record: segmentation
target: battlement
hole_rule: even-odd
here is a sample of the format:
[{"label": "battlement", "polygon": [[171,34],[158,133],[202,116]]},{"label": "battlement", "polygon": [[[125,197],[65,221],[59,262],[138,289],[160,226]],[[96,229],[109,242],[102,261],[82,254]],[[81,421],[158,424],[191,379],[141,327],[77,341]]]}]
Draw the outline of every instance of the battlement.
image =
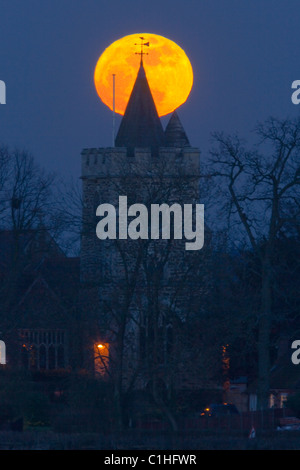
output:
[{"label": "battlement", "polygon": [[200,149],[189,147],[182,148],[164,147],[159,148],[158,155],[153,156],[150,148],[135,148],[132,155],[128,155],[126,147],[108,147],[106,148],[89,148],[85,149],[81,152],[82,160],[82,178],[96,178],[119,177],[129,174],[135,171],[145,175],[145,177],[149,176],[149,172],[155,168],[158,169],[160,165],[166,175],[173,176],[179,172],[183,175],[188,176],[195,176],[199,174],[200,160]]}]

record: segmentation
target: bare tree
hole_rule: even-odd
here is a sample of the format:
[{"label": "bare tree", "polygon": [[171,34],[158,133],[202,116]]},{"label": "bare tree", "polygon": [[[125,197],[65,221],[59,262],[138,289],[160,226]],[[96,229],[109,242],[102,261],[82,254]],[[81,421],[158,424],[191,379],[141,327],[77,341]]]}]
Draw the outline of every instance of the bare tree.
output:
[{"label": "bare tree", "polygon": [[53,220],[54,224],[57,228],[55,235],[60,245],[69,256],[79,256],[80,250],[80,238],[82,227],[82,210],[83,204],[81,183],[79,179],[75,180],[72,180],[61,179],[55,183],[55,210]]},{"label": "bare tree", "polygon": [[[99,279],[100,295],[102,306],[100,310],[102,316],[99,321],[100,326],[106,325],[106,332],[110,346],[110,369],[108,373],[113,382],[116,397],[115,406],[121,417],[122,397],[128,396],[139,380],[149,383],[152,398],[175,430],[177,425],[171,410],[163,398],[159,384],[164,380],[171,386],[178,368],[179,356],[172,352],[173,344],[166,345],[167,329],[174,332],[190,313],[192,308],[199,309],[199,299],[203,294],[204,288],[199,279],[204,277],[204,255],[200,264],[198,254],[186,252],[183,240],[175,240],[171,238],[164,240],[139,239],[135,240],[101,240],[103,267],[107,256],[110,260],[106,268],[103,280]],[[117,195],[127,194],[129,204],[139,202],[144,204],[149,211],[151,204],[166,202],[170,204],[174,202],[199,202],[198,174],[184,175],[184,169],[168,159],[161,158],[152,163],[151,169],[141,161],[135,163],[128,160],[127,167],[121,169],[119,178],[115,178],[111,184],[113,189],[110,202],[114,202]],[[191,290],[192,282],[198,286]]]},{"label": "bare tree", "polygon": [[257,126],[256,131],[259,140],[256,146],[248,151],[244,143],[238,136],[225,136],[219,133],[213,135],[218,148],[212,150],[211,173],[219,182],[222,193],[226,189],[228,197],[226,198],[230,224],[229,231],[240,242],[245,238],[251,248],[260,261],[261,268],[260,309],[257,313],[258,332],[258,403],[261,408],[267,408],[269,388],[270,360],[270,333],[272,318],[272,295],[274,268],[274,255],[275,243],[280,233],[295,226],[300,214],[299,196],[300,190],[300,169],[299,162],[300,140],[300,119],[290,120],[280,120],[272,118]]},{"label": "bare tree", "polygon": [[0,150],[0,216],[3,216],[2,215],[5,210],[7,199],[6,201],[7,196],[6,192],[7,184],[9,177],[10,170],[9,165],[9,155],[7,147],[1,145]]},{"label": "bare tree", "polygon": [[15,323],[10,311],[18,293],[18,284],[28,263],[32,262],[32,255],[37,255],[40,249],[45,251],[56,243],[49,234],[55,236],[60,228],[59,220],[56,216],[57,212],[53,191],[55,179],[54,174],[48,174],[38,166],[32,155],[25,151],[17,149],[13,151],[3,148],[0,153],[0,179],[2,183],[1,202],[1,229],[10,235],[6,240],[9,244],[6,248],[7,252],[3,253],[5,269],[2,273],[2,284],[0,288],[1,308],[3,319],[11,329]]}]

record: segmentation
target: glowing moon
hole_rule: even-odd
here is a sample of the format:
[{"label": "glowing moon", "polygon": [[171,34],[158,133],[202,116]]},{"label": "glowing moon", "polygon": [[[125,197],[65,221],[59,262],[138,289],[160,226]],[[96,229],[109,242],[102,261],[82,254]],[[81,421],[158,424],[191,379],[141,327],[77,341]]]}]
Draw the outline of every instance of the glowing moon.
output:
[{"label": "glowing moon", "polygon": [[172,112],[186,101],[190,93],[193,83],[193,72],[191,64],[184,50],[172,41],[160,35],[145,33],[139,33],[126,36],[116,41],[106,48],[98,60],[94,74],[94,81],[97,93],[102,101],[112,110],[113,106],[113,77],[115,73],[115,111],[123,116],[140,66],[140,55],[136,54],[141,51],[140,45],[141,41],[140,37],[144,38],[143,42],[150,42],[149,47],[144,46],[143,62],[146,74],[159,116],[165,115]]}]

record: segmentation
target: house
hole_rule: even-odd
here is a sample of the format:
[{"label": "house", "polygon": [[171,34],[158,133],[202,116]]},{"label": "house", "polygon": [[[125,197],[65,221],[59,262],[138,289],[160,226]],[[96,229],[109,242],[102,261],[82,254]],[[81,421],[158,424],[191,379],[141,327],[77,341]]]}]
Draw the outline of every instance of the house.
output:
[{"label": "house", "polygon": [[75,321],[76,317],[77,297],[79,286],[79,258],[68,258],[45,229],[38,229],[17,233],[7,230],[0,231],[0,279],[1,283],[0,294],[1,319],[0,324],[0,338],[2,342],[1,355],[1,364],[5,363],[9,367],[17,368],[21,367],[30,370],[47,370],[66,369],[72,365],[77,355],[74,340],[76,333]]},{"label": "house", "polygon": [[[278,343],[277,359],[275,361],[270,371],[269,402],[269,408],[284,408],[288,397],[296,393],[300,392],[300,366],[293,363],[291,358],[293,351],[291,347],[293,340],[291,336],[282,336]],[[247,393],[249,398],[249,402],[248,406],[250,411],[257,411],[257,379],[254,382],[250,383],[247,389]]]}]

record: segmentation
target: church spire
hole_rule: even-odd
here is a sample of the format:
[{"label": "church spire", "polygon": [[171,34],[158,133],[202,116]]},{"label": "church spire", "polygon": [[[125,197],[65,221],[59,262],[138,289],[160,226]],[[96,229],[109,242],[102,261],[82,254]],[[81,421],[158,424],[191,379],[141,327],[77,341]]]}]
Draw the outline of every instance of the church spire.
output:
[{"label": "church spire", "polygon": [[176,147],[181,148],[186,147],[190,147],[189,139],[188,138],[176,111],[174,111],[165,130],[165,143],[166,147]]},{"label": "church spire", "polygon": [[[145,53],[141,48],[141,57],[140,66],[134,86],[132,91],[123,117],[120,126],[115,142],[116,147],[127,147],[131,153],[135,147],[151,147],[153,153],[160,147],[164,145],[164,132],[150,89],[143,64],[143,56]],[[148,44],[141,44],[141,47]]]}]

